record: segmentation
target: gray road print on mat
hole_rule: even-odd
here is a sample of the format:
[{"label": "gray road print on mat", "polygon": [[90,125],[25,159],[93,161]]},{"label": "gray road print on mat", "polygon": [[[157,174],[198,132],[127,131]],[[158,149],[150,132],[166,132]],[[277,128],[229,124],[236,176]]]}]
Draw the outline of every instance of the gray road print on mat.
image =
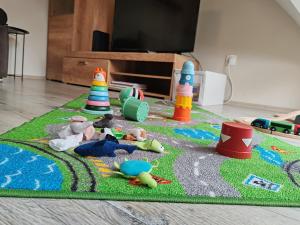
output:
[{"label": "gray road print on mat", "polygon": [[[216,154],[214,148],[215,142],[208,147],[203,147],[191,142],[166,136],[161,134],[148,132],[149,139],[155,138],[161,142],[180,149],[185,152],[177,158],[174,164],[174,171],[177,178],[184,188],[188,195],[199,196],[207,196],[214,197],[218,196],[231,197],[240,197],[240,193],[226,182],[225,182],[220,174],[220,167],[224,160],[229,158]],[[117,158],[102,157],[101,159],[107,164],[112,167],[114,161],[118,162],[122,162],[126,159],[137,159],[146,158],[150,161],[161,158],[165,155],[151,152],[137,151],[129,155],[124,151],[117,151]],[[203,119],[194,119],[190,126],[201,122],[220,123],[224,122],[219,118],[215,118],[211,115],[200,112]],[[124,130],[135,127],[134,124],[123,119],[120,114],[116,116],[115,121],[116,125],[120,127]],[[173,122],[165,123],[164,126],[179,127],[186,126],[187,124],[174,121]],[[159,106],[150,107],[152,112],[163,112],[167,107],[163,106]],[[162,121],[156,120],[148,120],[144,122],[147,125],[161,125]],[[155,174],[155,169],[152,173]]]},{"label": "gray road print on mat", "polygon": [[213,197],[217,196],[236,197],[240,197],[240,193],[236,190],[230,185],[226,182],[225,182],[220,174],[220,167],[224,160],[229,159],[215,153],[214,147],[202,147],[198,145],[182,140],[165,137],[155,137],[162,140],[172,146],[179,148],[185,152],[177,158],[174,165],[174,171],[177,178],[183,186],[187,194],[195,196],[209,196]]},{"label": "gray road print on mat", "polygon": [[[232,197],[240,197],[240,193],[226,182],[225,182],[220,174],[220,167],[224,160],[229,159],[215,153],[214,144],[209,147],[203,147],[191,142],[166,136],[161,134],[148,132],[148,136],[152,139],[155,138],[161,142],[180,149],[185,152],[176,159],[176,160],[173,168],[176,176],[179,181],[183,186],[187,194],[195,196],[209,196],[213,197],[217,196]],[[129,155],[125,152],[119,151],[116,158],[114,159],[107,157],[103,157],[102,160],[109,165],[112,166],[114,161],[121,162],[126,158],[131,159],[140,159],[144,157],[148,158],[151,161],[164,156],[163,154],[151,153],[153,152],[135,151],[133,154]],[[117,120],[115,124],[121,125],[125,130],[134,126],[123,120]],[[155,175],[155,170],[153,172]]]}]

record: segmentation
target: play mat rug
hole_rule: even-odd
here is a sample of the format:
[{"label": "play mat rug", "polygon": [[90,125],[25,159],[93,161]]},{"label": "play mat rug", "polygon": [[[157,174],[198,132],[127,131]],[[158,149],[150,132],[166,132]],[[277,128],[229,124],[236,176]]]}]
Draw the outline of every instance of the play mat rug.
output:
[{"label": "play mat rug", "polygon": [[[166,153],[135,150],[131,155],[122,150],[116,151],[117,157],[82,157],[70,150],[63,152],[54,151],[47,145],[48,127],[59,124],[66,124],[71,116],[81,115],[95,121],[98,117],[82,113],[80,109],[84,105],[87,95],[83,95],[61,107],[9,131],[4,134],[0,135],[0,196],[95,199],[149,201],[204,203],[235,204],[269,205],[278,206],[300,206],[300,148],[290,145],[275,138],[256,132],[253,141],[253,153],[251,159],[243,160],[228,158],[216,153],[215,147],[219,139],[221,124],[225,119],[202,109],[194,105],[192,112],[192,122],[186,124],[169,119],[173,112],[173,105],[169,102],[153,99],[147,99],[150,105],[150,117],[143,123],[128,121],[121,116],[120,109],[120,102],[116,99],[110,99],[114,113],[114,123],[124,131],[129,128],[140,127],[145,129],[149,138],[155,138],[164,146]],[[152,189],[144,185],[140,185],[134,178],[130,179],[111,172],[114,168],[114,162],[121,163],[127,159],[144,159],[158,166],[152,170],[151,174],[158,184],[157,188]]]}]

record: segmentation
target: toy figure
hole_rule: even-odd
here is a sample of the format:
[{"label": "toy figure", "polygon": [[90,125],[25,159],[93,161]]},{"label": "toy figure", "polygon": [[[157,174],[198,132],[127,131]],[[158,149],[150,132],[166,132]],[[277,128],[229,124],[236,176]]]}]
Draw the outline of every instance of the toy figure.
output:
[{"label": "toy figure", "polygon": [[134,152],[137,148],[138,147],[134,145],[118,144],[114,141],[103,140],[101,141],[92,142],[85,144],[81,145],[74,149],[74,152],[82,156],[90,156],[101,157],[105,156],[112,157],[116,157],[115,151],[118,149],[122,149],[126,151],[130,154]]},{"label": "toy figure", "polygon": [[103,119],[102,119],[98,121],[94,122],[93,126],[96,128],[112,128],[114,124],[113,121],[113,115],[111,114],[105,114]]},{"label": "toy figure", "polygon": [[132,128],[134,129],[129,129],[126,135],[124,135],[124,139],[126,140],[135,141],[145,141],[147,139],[147,135],[145,130],[142,128]]},{"label": "toy figure", "polygon": [[135,178],[139,179],[141,183],[146,185],[151,188],[155,188],[157,187],[157,183],[150,174],[153,168],[159,166],[157,165],[153,166],[153,165],[146,161],[140,160],[129,160],[125,159],[125,162],[124,162],[119,165],[119,164],[115,162],[114,164],[116,168],[118,171],[113,172],[119,174],[128,179]]},{"label": "toy figure", "polygon": [[157,140],[155,139],[151,139],[153,140],[148,140],[141,142],[137,142],[135,143],[140,150],[149,151],[157,152],[158,153],[162,153],[164,152],[164,148],[161,143]]}]

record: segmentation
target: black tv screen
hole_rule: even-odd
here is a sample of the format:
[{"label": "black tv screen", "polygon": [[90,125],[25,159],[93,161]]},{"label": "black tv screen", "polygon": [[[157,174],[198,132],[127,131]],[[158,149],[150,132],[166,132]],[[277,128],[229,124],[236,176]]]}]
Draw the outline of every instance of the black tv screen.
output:
[{"label": "black tv screen", "polygon": [[173,52],[177,53],[184,52],[189,52],[193,51],[194,47],[200,2],[200,0],[115,0],[115,6],[114,27],[112,37],[112,51],[132,51],[145,52],[149,51],[158,52]]}]

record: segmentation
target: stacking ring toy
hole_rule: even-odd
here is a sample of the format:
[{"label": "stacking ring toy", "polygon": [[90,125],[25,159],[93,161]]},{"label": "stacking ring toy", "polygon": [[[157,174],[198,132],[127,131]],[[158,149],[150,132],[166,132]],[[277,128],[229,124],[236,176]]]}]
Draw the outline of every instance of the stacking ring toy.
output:
[{"label": "stacking ring toy", "polygon": [[87,105],[94,106],[110,106],[110,103],[107,101],[92,101],[88,100],[87,103]]},{"label": "stacking ring toy", "polygon": [[93,96],[97,96],[108,97],[108,92],[94,91],[90,91],[90,93],[89,94]]}]

